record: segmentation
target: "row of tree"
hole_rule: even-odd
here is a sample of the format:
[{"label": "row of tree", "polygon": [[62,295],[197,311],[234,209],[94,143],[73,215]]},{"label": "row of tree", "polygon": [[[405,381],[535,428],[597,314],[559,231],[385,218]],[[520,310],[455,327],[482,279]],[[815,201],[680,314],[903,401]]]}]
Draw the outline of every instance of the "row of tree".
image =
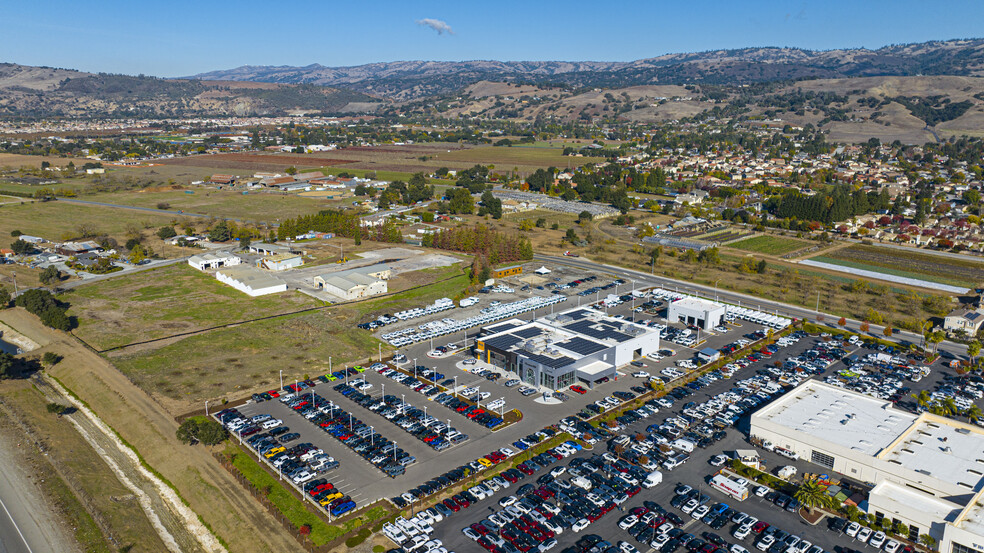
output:
[{"label": "row of tree", "polygon": [[282,222],[277,231],[277,239],[290,239],[310,231],[330,233],[355,240],[357,244],[364,238],[381,242],[403,243],[403,236],[396,224],[390,221],[373,227],[366,227],[361,224],[361,218],[358,213],[339,210],[323,210],[316,214],[300,216],[295,219],[288,219]]},{"label": "row of tree", "polygon": [[492,265],[532,259],[533,255],[532,245],[528,238],[518,235],[509,235],[499,232],[495,229],[484,225],[479,224],[472,227],[462,226],[442,230],[425,236],[423,240],[423,246],[441,249],[478,254],[485,258]]}]

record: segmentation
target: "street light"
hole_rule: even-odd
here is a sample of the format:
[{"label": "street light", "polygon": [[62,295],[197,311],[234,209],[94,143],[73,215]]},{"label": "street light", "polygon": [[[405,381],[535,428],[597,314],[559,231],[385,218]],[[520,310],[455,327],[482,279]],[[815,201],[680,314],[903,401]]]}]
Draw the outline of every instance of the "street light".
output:
[{"label": "street light", "polygon": [[717,279],[714,284],[715,290],[715,301],[719,300],[718,299],[717,287],[720,280],[721,279]]},{"label": "street light", "polygon": [[207,417],[209,416],[208,409],[208,405],[209,401],[207,400],[205,400],[205,416]]},{"label": "street light", "polygon": [[283,388],[283,379],[282,375],[283,371],[282,368],[279,372],[280,376],[280,389],[282,392]]},{"label": "street light", "polygon": [[413,359],[414,367],[414,377],[416,380],[417,376],[417,368],[416,370],[417,364],[417,358],[415,358]]},{"label": "street light", "polygon": [[371,446],[374,445],[374,430],[373,426],[370,425],[370,436]]},{"label": "street light", "polygon": [[457,376],[454,376],[454,384],[455,386],[453,392],[456,398],[457,398],[458,395],[457,390]]}]

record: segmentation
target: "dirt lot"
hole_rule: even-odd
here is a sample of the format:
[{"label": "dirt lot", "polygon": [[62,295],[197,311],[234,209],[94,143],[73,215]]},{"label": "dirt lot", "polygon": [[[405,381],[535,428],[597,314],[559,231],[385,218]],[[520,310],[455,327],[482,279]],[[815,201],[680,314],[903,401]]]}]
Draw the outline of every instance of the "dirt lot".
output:
[{"label": "dirt lot", "polygon": [[64,360],[48,372],[80,398],[142,455],[143,460],[170,482],[187,502],[228,546],[229,551],[251,551],[276,553],[296,549],[297,545],[254,499],[244,493],[239,483],[220,467],[206,448],[182,445],[175,437],[177,423],[152,399],[103,359],[83,347],[68,335],[41,326],[36,317],[19,308],[0,311],[0,320],[28,336],[47,349],[63,356]]}]

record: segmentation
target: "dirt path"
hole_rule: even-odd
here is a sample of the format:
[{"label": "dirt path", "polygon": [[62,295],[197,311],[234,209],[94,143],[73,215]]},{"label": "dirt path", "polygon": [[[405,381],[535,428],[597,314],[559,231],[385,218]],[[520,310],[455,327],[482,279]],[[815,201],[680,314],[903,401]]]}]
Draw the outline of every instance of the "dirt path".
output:
[{"label": "dirt path", "polygon": [[[225,541],[230,551],[275,552],[297,549],[298,545],[266,511],[242,489],[238,482],[217,463],[206,447],[182,445],[175,437],[177,422],[147,394],[138,388],[104,359],[86,348],[69,335],[42,326],[37,318],[18,308],[0,311],[0,320],[27,336],[43,347],[34,354],[52,350],[65,358],[48,372],[85,403],[107,425],[140,454],[145,462],[176,488],[193,512],[194,523],[199,525],[197,516]],[[199,531],[201,550],[220,551],[224,549],[218,542],[213,543]],[[135,455],[119,459],[132,465]],[[179,545],[183,540],[175,533]],[[155,495],[142,486],[149,496]]]}]

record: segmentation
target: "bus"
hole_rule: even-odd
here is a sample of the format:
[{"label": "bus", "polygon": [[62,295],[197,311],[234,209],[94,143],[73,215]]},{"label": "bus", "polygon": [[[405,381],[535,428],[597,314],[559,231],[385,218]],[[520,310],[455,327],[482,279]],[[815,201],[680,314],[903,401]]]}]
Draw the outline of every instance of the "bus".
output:
[{"label": "bus", "polygon": [[715,489],[739,501],[743,501],[749,497],[749,492],[747,487],[726,476],[720,474],[713,477],[710,481],[710,486]]}]

